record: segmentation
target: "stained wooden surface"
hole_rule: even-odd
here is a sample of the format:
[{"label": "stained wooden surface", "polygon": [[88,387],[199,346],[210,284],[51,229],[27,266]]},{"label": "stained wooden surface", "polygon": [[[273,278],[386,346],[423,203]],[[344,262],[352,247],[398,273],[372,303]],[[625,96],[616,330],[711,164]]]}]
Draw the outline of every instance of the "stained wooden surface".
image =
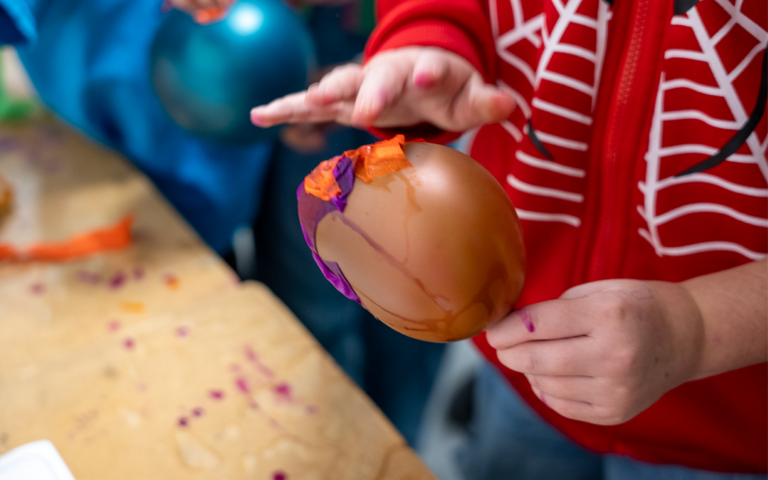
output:
[{"label": "stained wooden surface", "polygon": [[204,244],[140,173],[122,159],[51,120],[38,119],[19,126],[0,125],[0,171],[13,185],[17,197],[12,213],[0,222],[0,241],[17,244],[45,240],[59,240],[82,231],[109,225],[131,211],[136,214],[133,245],[127,249],[60,264],[38,263],[0,264],[0,453],[30,441],[51,439],[78,480],[127,479],[236,479],[297,480],[434,479],[432,475],[368,398],[347,378],[293,316],[264,286],[252,282],[240,284],[231,270]]}]

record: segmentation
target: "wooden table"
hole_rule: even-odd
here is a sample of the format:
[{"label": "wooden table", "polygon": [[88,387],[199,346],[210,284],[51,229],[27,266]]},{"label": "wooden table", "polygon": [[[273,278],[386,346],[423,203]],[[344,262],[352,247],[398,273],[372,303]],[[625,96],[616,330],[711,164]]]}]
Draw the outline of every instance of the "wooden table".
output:
[{"label": "wooden table", "polygon": [[0,224],[0,242],[23,243],[63,239],[77,233],[114,223],[127,213],[135,212],[134,243],[127,249],[64,263],[0,263],[0,453],[34,440],[51,439],[77,480],[234,479],[297,480],[434,479],[428,470],[371,401],[351,382],[294,317],[264,286],[252,282],[240,283],[231,270],[198,237],[139,172],[116,154],[89,142],[52,119],[38,119],[22,125],[0,125],[0,172],[16,187],[15,211]]}]

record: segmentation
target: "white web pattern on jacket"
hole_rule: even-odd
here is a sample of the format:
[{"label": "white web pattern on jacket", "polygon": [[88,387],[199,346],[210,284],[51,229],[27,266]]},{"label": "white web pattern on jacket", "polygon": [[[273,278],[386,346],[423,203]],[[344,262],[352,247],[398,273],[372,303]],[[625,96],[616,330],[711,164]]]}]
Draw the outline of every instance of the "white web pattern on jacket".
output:
[{"label": "white web pattern on jacket", "polygon": [[[731,15],[732,19],[710,38],[695,6],[685,16],[673,18],[671,23],[691,28],[702,51],[682,50],[668,50],[664,58],[683,58],[707,63],[717,83],[717,87],[702,85],[692,80],[681,78],[668,81],[662,76],[656,100],[648,148],[645,158],[647,163],[646,178],[638,184],[644,196],[644,204],[638,206],[638,211],[647,223],[648,229],[640,228],[638,233],[651,244],[658,255],[680,256],[709,251],[732,251],[753,260],[765,257],[762,253],[753,251],[741,244],[725,241],[713,241],[673,247],[664,245],[659,234],[659,227],[689,214],[704,212],[725,215],[745,224],[768,228],[768,220],[741,212],[732,205],[713,203],[694,203],[680,206],[665,212],[657,212],[657,198],[662,190],[691,182],[708,183],[736,194],[760,198],[768,198],[768,189],[738,184],[706,172],[696,173],[677,178],[673,177],[660,178],[661,162],[681,154],[697,154],[714,155],[720,146],[701,144],[687,144],[663,146],[662,139],[665,122],[679,120],[695,120],[703,122],[712,127],[728,130],[734,133],[747,121],[752,105],[743,105],[734,87],[734,81],[765,47],[768,37],[768,32],[740,12],[744,0],[737,0],[734,6],[726,0],[714,0]],[[671,111],[664,111],[664,98],[667,92],[680,88],[690,89],[705,96],[723,97],[734,119],[717,119],[695,109]],[[737,24],[756,38],[758,43],[732,71],[728,73],[715,49],[716,45]],[[756,164],[768,182],[768,165],[766,161],[766,148],[768,144],[768,137],[761,143],[754,131],[745,142],[751,154],[733,154],[725,161]]]},{"label": "white web pattern on jacket", "polygon": [[[612,13],[603,1],[598,2],[597,19],[577,13],[584,0],[571,0],[564,4],[561,0],[551,0],[559,15],[551,32],[547,32],[544,14],[539,14],[525,21],[521,0],[509,0],[514,20],[514,27],[503,34],[499,30],[497,0],[489,0],[489,9],[493,34],[496,42],[496,51],[499,58],[520,72],[535,90],[543,79],[577,91],[590,96],[594,110],[606,47],[607,25]],[[535,96],[530,104],[523,95],[514,88],[500,80],[497,85],[512,95],[526,119],[531,119],[532,107],[567,120],[590,126],[593,120],[591,114],[587,115],[557,104],[557,99],[543,99]],[[593,84],[549,70],[550,62],[555,55],[574,55],[594,64]],[[583,178],[586,172],[582,169],[565,166],[545,158],[538,153],[531,155],[518,149],[515,154],[517,160],[531,167],[562,175]],[[528,184],[509,174],[507,181],[512,188],[530,194],[543,196],[569,202],[583,203],[583,194]],[[581,25],[595,30],[597,39],[595,51],[563,42],[563,36],[570,25]],[[561,212],[539,212],[517,209],[520,219],[539,221],[561,222],[577,227],[582,223],[578,217]],[[588,144],[578,139],[555,135],[542,130],[537,125],[536,136],[543,143],[581,152],[587,151]],[[525,40],[541,50],[539,63],[534,67],[508,50],[515,44]],[[527,125],[518,126],[508,120],[500,124],[519,144],[528,133]]]}]

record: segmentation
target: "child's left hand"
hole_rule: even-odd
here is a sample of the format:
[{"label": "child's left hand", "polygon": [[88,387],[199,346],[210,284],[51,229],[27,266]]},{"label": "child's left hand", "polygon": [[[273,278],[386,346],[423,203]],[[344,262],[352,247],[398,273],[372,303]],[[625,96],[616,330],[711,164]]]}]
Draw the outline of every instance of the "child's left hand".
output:
[{"label": "child's left hand", "polygon": [[486,339],[497,350],[500,361],[509,368],[525,374],[537,396],[548,406],[565,417],[601,425],[611,425],[625,422],[650,406],[669,390],[697,376],[704,347],[704,325],[697,304],[687,290],[679,284],[630,280],[607,280],[582,285],[570,289],[559,299],[528,306],[514,312],[488,330]]},{"label": "child's left hand", "polygon": [[189,13],[193,13],[202,10],[207,9],[226,8],[233,0],[164,0],[163,5],[164,8],[175,8]]}]

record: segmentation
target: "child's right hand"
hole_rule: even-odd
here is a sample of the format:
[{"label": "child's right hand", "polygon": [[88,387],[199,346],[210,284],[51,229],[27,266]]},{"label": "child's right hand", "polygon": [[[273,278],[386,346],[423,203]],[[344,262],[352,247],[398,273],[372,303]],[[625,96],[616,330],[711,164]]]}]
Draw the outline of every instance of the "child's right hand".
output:
[{"label": "child's right hand", "polygon": [[408,47],[383,52],[375,56],[364,66],[349,64],[335,69],[307,90],[278,99],[267,105],[255,107],[251,113],[252,122],[261,128],[283,123],[335,121],[347,125],[384,128],[413,126],[422,123],[430,123],[447,131],[464,131],[484,124],[502,121],[510,115],[516,105],[511,96],[495,86],[486,84],[478,71],[464,58],[442,49],[430,47]]}]

